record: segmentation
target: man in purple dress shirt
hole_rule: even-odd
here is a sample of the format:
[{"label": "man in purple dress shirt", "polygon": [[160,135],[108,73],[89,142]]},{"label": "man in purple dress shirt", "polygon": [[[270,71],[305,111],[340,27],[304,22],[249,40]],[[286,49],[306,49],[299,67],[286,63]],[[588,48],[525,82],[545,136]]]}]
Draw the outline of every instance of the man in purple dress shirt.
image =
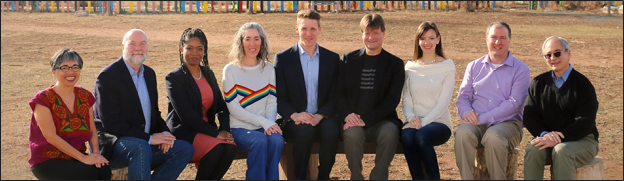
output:
[{"label": "man in purple dress shirt", "polygon": [[486,40],[488,48],[488,54],[471,62],[467,66],[457,99],[456,106],[461,120],[455,132],[455,150],[456,160],[462,179],[467,180],[474,180],[473,176],[475,161],[475,154],[477,147],[485,147],[485,158],[488,171],[492,180],[506,180],[507,154],[522,141],[522,115],[525,100],[528,94],[528,89],[530,82],[530,71],[527,65],[513,56],[509,50],[511,35],[511,30],[505,22],[498,21],[490,24],[487,29]]}]

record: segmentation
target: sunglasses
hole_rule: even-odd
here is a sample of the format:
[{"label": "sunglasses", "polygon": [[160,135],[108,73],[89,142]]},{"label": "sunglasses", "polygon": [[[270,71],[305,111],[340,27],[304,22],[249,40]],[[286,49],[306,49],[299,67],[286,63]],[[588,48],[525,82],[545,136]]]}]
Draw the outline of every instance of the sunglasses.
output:
[{"label": "sunglasses", "polygon": [[552,53],[548,53],[542,56],[546,59],[549,59],[553,56],[557,58],[561,56],[562,52],[561,51],[557,51],[553,53],[551,54]]}]

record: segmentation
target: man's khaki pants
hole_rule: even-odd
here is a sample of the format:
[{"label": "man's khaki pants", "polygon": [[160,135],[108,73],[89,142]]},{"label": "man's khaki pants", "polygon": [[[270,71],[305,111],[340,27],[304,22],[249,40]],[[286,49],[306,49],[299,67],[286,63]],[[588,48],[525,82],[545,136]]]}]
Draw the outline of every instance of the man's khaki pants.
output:
[{"label": "man's khaki pants", "polygon": [[475,155],[477,147],[484,147],[484,153],[488,171],[492,180],[506,180],[507,157],[510,151],[516,147],[522,140],[522,122],[508,120],[491,126],[483,125],[478,126],[467,124],[460,125],[455,131],[455,142],[454,146],[457,165],[460,171],[461,178],[464,180],[474,180],[473,174],[475,167]]},{"label": "man's khaki pants", "polygon": [[547,164],[553,164],[554,180],[574,180],[575,176],[575,169],[588,164],[595,158],[599,150],[598,142],[597,142],[592,133],[580,140],[576,141],[563,142],[556,145],[552,148],[547,148],[539,151],[539,148],[529,144],[525,150],[526,151],[524,159],[524,178],[528,180],[543,180],[544,166]]},{"label": "man's khaki pants", "polygon": [[362,161],[365,141],[371,141],[377,143],[375,159],[375,165],[370,174],[369,180],[388,180],[389,167],[394,157],[400,137],[399,128],[396,124],[388,120],[384,120],[366,129],[362,127],[357,126],[349,128],[343,132],[344,151],[348,162],[348,166],[351,172],[351,180],[364,180],[362,173]]}]

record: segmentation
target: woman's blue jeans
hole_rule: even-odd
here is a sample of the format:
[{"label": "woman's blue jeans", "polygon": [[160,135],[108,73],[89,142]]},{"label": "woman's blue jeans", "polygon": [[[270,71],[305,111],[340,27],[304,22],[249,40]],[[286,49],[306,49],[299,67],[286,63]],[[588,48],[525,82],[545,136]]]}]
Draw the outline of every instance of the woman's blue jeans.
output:
[{"label": "woman's blue jeans", "polygon": [[[114,145],[112,159],[108,161],[111,168],[119,168],[128,167],[128,180],[176,180],[180,174],[186,167],[193,155],[194,149],[192,145],[186,141],[178,139],[174,141],[174,146],[165,153],[155,145],[149,145],[148,141],[138,138],[126,136],[118,138]],[[162,164],[154,170],[153,174],[151,174],[151,164]]]},{"label": "woman's blue jeans", "polygon": [[450,129],[444,124],[433,122],[419,129],[408,128],[401,131],[401,135],[404,153],[413,180],[425,180],[425,172],[429,180],[440,180],[440,175],[436,152],[433,147],[443,144],[449,140],[452,134]]},{"label": "woman's blue jeans", "polygon": [[255,130],[250,130],[242,128],[232,128],[231,131],[237,146],[237,151],[242,152],[248,152],[247,163],[248,168],[246,174],[246,180],[279,180],[279,163],[281,155],[285,142],[283,137],[279,133],[277,134],[265,135],[263,128]]}]

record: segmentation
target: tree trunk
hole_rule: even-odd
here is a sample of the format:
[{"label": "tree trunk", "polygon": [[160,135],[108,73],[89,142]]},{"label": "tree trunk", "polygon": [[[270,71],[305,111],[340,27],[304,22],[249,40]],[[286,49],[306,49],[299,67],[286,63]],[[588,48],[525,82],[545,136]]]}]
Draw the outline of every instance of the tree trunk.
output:
[{"label": "tree trunk", "polygon": [[[596,156],[592,161],[591,163],[575,170],[575,180],[605,180],[605,168],[603,164],[603,160],[600,156]],[[554,175],[553,166],[550,167],[551,179],[555,180],[554,179]]]},{"label": "tree trunk", "polygon": [[[486,163],[485,158],[484,148],[480,147],[482,148],[477,148],[476,157],[476,162],[475,169],[473,175],[475,180],[491,180],[489,172],[488,172]],[[516,180],[517,176],[517,171],[518,165],[517,163],[519,155],[520,155],[518,149],[513,149],[515,150],[510,151],[507,158],[507,168],[506,179],[509,180]]]}]

